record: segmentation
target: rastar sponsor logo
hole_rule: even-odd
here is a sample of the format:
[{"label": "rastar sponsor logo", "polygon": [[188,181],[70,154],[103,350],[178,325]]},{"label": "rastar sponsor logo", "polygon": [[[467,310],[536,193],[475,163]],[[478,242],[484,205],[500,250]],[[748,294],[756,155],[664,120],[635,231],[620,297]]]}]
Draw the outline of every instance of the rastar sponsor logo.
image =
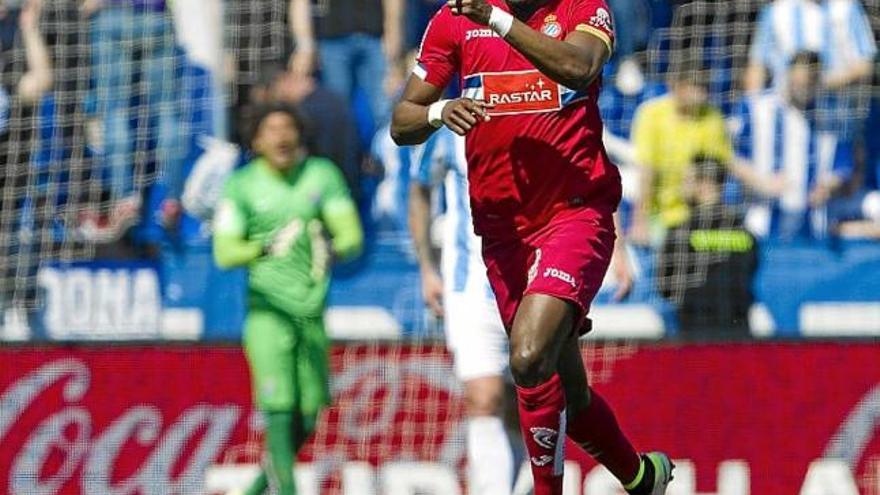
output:
[{"label": "rastar sponsor logo", "polygon": [[490,115],[504,115],[558,111],[561,107],[559,85],[553,82],[537,71],[528,71],[524,72],[481,74],[484,98],[494,106],[490,111]]},{"label": "rastar sponsor logo", "polygon": [[506,105],[520,103],[547,102],[552,100],[552,92],[549,90],[542,90],[538,91],[530,90],[528,91],[518,92],[506,94],[494,94],[490,95],[489,102],[496,105]]}]

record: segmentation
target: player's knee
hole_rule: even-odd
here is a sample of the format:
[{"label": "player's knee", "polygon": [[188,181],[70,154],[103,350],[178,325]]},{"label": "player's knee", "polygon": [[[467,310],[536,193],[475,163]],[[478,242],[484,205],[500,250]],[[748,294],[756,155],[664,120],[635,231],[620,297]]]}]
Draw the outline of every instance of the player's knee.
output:
[{"label": "player's knee", "polygon": [[530,387],[535,386],[545,381],[551,377],[555,369],[555,363],[551,363],[547,356],[549,354],[543,349],[531,344],[512,344],[511,348],[510,363],[510,368],[513,375],[514,379],[518,385]]},{"label": "player's knee", "polygon": [[571,331],[573,311],[571,303],[552,296],[541,294],[530,294],[525,297],[517,311],[510,339],[510,367],[516,383],[521,386],[532,387],[547,381],[556,371],[561,341]]}]

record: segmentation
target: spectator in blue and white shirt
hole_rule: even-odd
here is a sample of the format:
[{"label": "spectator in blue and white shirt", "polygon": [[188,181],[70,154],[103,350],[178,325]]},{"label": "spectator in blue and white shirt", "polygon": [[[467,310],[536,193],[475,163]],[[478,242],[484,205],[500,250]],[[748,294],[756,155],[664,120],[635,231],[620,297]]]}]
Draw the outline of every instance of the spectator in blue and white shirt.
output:
[{"label": "spectator in blue and white shirt", "polygon": [[867,78],[872,72],[872,63],[877,49],[868,18],[859,0],[776,0],[764,8],[760,14],[750,50],[749,63],[743,83],[747,91],[759,91],[766,86],[768,72],[772,79],[772,87],[784,88],[788,62],[796,53],[806,50],[818,53],[822,68],[822,85],[828,89],[839,89]]},{"label": "spectator in blue and white shirt", "polygon": [[378,231],[391,235],[398,234],[407,240],[409,236],[407,229],[407,203],[409,191],[412,151],[409,147],[399,147],[391,140],[389,127],[385,126],[376,133],[371,147],[370,158],[381,168],[382,174],[381,179],[376,186],[370,207],[370,214],[372,223]]},{"label": "spectator in blue and white shirt", "polygon": [[807,51],[796,54],[786,76],[786,87],[780,92],[769,90],[747,96],[735,110],[731,125],[739,158],[750,163],[753,171],[774,187],[762,188],[767,198],[756,201],[747,211],[746,226],[758,237],[771,237],[787,240],[823,237],[827,233],[828,221],[827,203],[850,178],[853,170],[853,153],[851,144],[843,140],[837,134],[820,130],[816,124],[816,109],[815,105],[820,67],[819,54]]},{"label": "spectator in blue and white shirt", "polygon": [[91,73],[96,110],[101,122],[101,128],[104,168],[109,179],[108,189],[112,202],[108,222],[99,221],[97,212],[90,212],[82,222],[82,230],[98,238],[119,236],[138,221],[142,204],[141,191],[149,164],[139,156],[149,156],[163,174],[179,175],[186,150],[187,133],[182,128],[181,105],[178,98],[180,89],[174,28],[168,2],[164,0],[80,0],[81,13],[89,19],[91,44]]},{"label": "spectator in blue and white shirt", "polygon": [[843,237],[852,238],[868,238],[880,240],[880,138],[880,95],[875,95],[872,100],[870,112],[864,126],[862,140],[864,144],[864,164],[859,182],[861,187],[851,195],[833,202],[831,206],[832,221],[835,225],[837,233]]}]

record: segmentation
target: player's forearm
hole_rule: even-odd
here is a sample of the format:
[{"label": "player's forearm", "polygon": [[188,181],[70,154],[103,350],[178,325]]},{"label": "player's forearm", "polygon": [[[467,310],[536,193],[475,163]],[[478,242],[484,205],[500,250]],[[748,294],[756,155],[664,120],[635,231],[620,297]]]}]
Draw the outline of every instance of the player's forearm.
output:
[{"label": "player's forearm", "polygon": [[632,223],[630,227],[630,232],[635,243],[643,241],[644,240],[638,237],[646,233],[650,224],[650,203],[646,198],[640,197],[633,210]]},{"label": "player's forearm", "polygon": [[861,221],[849,221],[841,223],[838,229],[838,234],[845,238],[857,238],[880,239],[880,226],[877,222],[860,220]]},{"label": "player's forearm", "polygon": [[744,159],[736,157],[729,166],[728,169],[734,177],[746,186],[750,190],[764,197],[772,197],[775,193],[770,187],[769,177],[764,176],[755,170],[756,169]]},{"label": "player's forearm", "polygon": [[419,144],[424,143],[436,129],[428,123],[428,105],[420,105],[416,103],[403,100],[395,108],[393,113],[391,127],[391,136],[395,143],[401,146]]},{"label": "player's forearm", "polygon": [[353,201],[338,205],[324,213],[325,225],[331,236],[333,250],[336,257],[343,260],[355,257],[361,253],[363,248],[364,235],[357,209]]},{"label": "player's forearm", "polygon": [[602,45],[596,44],[596,49],[587,49],[576,46],[566,41],[557,40],[538,32],[519,20],[514,20],[512,27],[505,40],[527,58],[538,70],[558,83],[572,89],[581,90],[588,88],[596,78],[601,74],[609,52]]},{"label": "player's forearm", "polygon": [[642,227],[647,226],[651,213],[651,201],[653,197],[654,180],[653,171],[644,165],[639,168],[639,196],[634,209],[633,216],[633,223]]},{"label": "player's forearm", "polygon": [[404,21],[403,23],[405,5],[403,0],[383,0],[382,4],[383,8],[383,24],[386,52],[386,56],[389,62],[396,62],[401,56]]},{"label": "player's forearm", "polygon": [[250,241],[227,235],[215,235],[213,241],[213,249],[215,262],[220,268],[227,269],[244,266],[246,266],[260,257],[263,253],[263,244],[258,241]]},{"label": "player's forearm", "polygon": [[312,14],[310,0],[290,0],[289,9],[290,27],[291,33],[295,39],[297,51],[312,52],[315,50],[315,44],[312,23]]},{"label": "player's forearm", "polygon": [[28,70],[19,83],[19,95],[25,102],[32,102],[37,100],[46,92],[51,89],[52,81],[52,66],[48,50],[41,34],[37,27],[22,29],[22,41],[24,46]]},{"label": "player's forearm", "polygon": [[414,185],[410,187],[408,217],[409,227],[414,246],[421,271],[436,271],[436,263],[434,259],[430,241],[430,190],[422,185]]},{"label": "player's forearm", "polygon": [[824,78],[824,86],[829,89],[839,89],[856,82],[867,79],[872,73],[873,69],[873,65],[871,61],[858,61],[837,72],[831,74]]}]

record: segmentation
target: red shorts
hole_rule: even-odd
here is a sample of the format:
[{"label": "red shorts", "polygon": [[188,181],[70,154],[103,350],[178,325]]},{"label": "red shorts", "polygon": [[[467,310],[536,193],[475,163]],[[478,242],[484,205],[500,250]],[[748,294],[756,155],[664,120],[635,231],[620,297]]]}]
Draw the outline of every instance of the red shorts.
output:
[{"label": "red shorts", "polygon": [[589,321],[586,317],[593,299],[601,286],[612,256],[616,236],[612,209],[596,209],[585,207],[569,209],[559,213],[546,225],[523,239],[499,239],[483,238],[483,256],[487,269],[488,278],[493,289],[505,328],[510,331],[519,305],[525,294],[535,293],[550,295],[573,303],[578,311],[575,321],[575,327],[581,335],[590,330]]}]

